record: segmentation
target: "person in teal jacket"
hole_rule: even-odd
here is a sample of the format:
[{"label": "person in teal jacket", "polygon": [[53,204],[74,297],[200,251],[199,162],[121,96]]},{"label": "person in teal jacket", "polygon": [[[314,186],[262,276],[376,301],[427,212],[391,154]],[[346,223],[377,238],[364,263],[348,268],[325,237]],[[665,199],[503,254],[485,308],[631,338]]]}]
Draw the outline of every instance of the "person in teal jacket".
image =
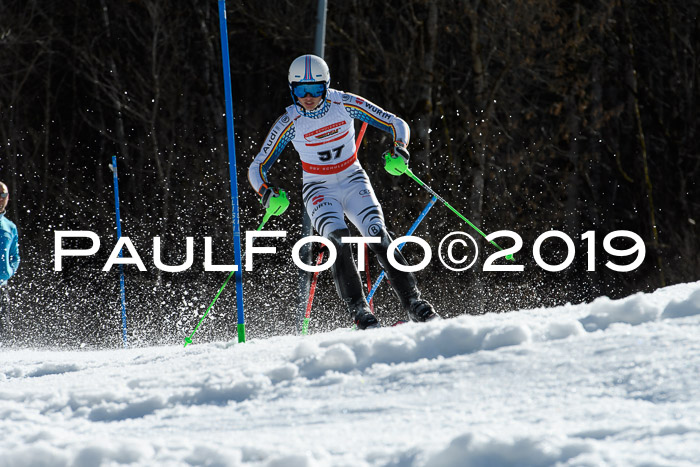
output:
[{"label": "person in teal jacket", "polygon": [[16,226],[13,222],[6,218],[6,207],[9,201],[9,191],[7,187],[4,183],[0,182],[0,336],[2,336],[8,327],[9,311],[9,297],[6,286],[9,279],[14,275],[18,268],[20,260],[18,244],[18,235]]}]

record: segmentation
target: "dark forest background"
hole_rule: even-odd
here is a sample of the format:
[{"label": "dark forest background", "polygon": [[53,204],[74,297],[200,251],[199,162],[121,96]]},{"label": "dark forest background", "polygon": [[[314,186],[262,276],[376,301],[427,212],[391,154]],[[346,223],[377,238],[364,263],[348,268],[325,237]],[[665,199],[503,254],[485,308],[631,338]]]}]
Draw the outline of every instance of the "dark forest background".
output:
[{"label": "dark forest background", "polygon": [[[412,170],[484,231],[511,230],[523,236],[524,246],[515,259],[526,267],[523,273],[483,273],[478,270],[493,249],[483,243],[477,267],[459,274],[446,270],[436,259],[418,276],[425,295],[445,317],[585,301],[604,295],[616,297],[700,278],[698,227],[700,166],[698,68],[699,38],[698,1],[412,0],[330,0],[328,8],[325,57],[331,69],[332,87],[360,94],[410,122]],[[230,192],[217,2],[213,0],[21,1],[1,0],[0,9],[0,177],[12,192],[8,215],[20,230],[22,263],[12,284],[14,338],[17,345],[114,346],[121,344],[118,269],[100,271],[116,242],[111,156],[118,155],[123,234],[131,238],[149,271],[125,267],[130,340],[134,345],[181,341],[191,332],[227,275],[202,271],[203,236],[213,236],[216,264],[233,264]],[[290,61],[313,50],[317,1],[227,1],[242,231],[255,229],[264,213],[247,181],[247,168],[271,125],[290,102],[286,78]],[[249,338],[295,332],[297,273],[289,254],[300,233],[300,164],[291,146],[270,173],[273,181],[290,192],[291,209],[266,228],[288,230],[288,240],[277,242],[278,256],[258,259],[255,272],[244,274]],[[402,235],[431,197],[409,179],[386,174],[380,155],[390,144],[389,136],[369,128],[359,155],[382,202],[390,229]],[[575,262],[562,273],[547,273],[534,263],[532,246],[539,235],[552,229],[566,232],[576,244]],[[602,251],[603,236],[625,228],[643,237],[648,255],[642,266],[629,274],[610,271],[605,262],[630,263]],[[53,271],[54,230],[94,230],[102,240],[101,251],[93,257],[65,259],[63,272]],[[349,324],[328,273],[321,273],[311,332]],[[236,335],[234,286],[230,284],[194,340],[232,339]],[[443,235],[455,230],[474,232],[438,203],[417,232],[435,249]],[[187,273],[162,274],[153,266],[152,237],[162,237],[164,260],[174,265],[184,261],[186,236],[195,237],[195,264]],[[385,283],[376,297],[377,313],[387,323],[402,316]],[[596,271],[587,271],[587,244],[580,236],[591,229],[596,232]],[[544,255],[552,264],[563,261],[563,243],[551,240]]]}]

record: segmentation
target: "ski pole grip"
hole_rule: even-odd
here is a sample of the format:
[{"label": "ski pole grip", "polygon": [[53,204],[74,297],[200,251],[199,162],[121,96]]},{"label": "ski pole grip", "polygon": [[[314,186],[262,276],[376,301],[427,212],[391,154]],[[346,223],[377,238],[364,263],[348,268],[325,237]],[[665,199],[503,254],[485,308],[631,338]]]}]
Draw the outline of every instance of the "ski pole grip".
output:
[{"label": "ski pole grip", "polygon": [[394,157],[389,150],[384,153],[385,163],[385,170],[389,173],[393,175],[398,176],[403,175],[409,169],[404,158],[399,156]]},{"label": "ski pole grip", "polygon": [[280,190],[278,196],[272,196],[269,201],[269,205],[266,211],[266,215],[273,215],[278,216],[284,213],[287,209],[289,205],[289,201],[286,193],[284,190]]}]

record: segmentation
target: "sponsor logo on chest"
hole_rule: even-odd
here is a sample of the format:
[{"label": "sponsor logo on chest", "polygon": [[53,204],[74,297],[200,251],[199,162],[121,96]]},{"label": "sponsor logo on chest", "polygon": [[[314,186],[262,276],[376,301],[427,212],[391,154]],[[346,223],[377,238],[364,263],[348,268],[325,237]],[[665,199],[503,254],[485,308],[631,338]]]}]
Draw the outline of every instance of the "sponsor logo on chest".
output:
[{"label": "sponsor logo on chest", "polygon": [[322,143],[333,139],[342,132],[346,134],[347,130],[345,127],[347,123],[346,119],[338,122],[331,124],[304,134],[305,141],[309,143]]}]

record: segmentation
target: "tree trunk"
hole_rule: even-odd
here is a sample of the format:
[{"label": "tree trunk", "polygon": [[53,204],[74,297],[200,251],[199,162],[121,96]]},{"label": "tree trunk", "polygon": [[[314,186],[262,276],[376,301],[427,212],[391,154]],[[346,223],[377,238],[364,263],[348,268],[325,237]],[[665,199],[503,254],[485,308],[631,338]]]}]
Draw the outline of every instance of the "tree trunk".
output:
[{"label": "tree trunk", "polygon": [[436,2],[430,2],[428,9],[428,16],[423,27],[423,39],[421,45],[423,52],[421,56],[421,79],[418,108],[419,108],[418,116],[414,125],[417,139],[420,145],[420,149],[416,155],[416,160],[425,166],[426,172],[430,174],[430,155],[431,145],[430,141],[431,119],[433,112],[433,100],[432,96],[434,83],[435,54],[437,43],[437,34],[438,12]]},{"label": "tree trunk", "polygon": [[[471,136],[473,151],[474,164],[472,168],[472,181],[470,201],[470,219],[476,226],[481,227],[484,196],[486,163],[486,157],[484,145],[484,136],[486,132],[487,121],[483,116],[486,105],[484,100],[485,88],[485,77],[484,68],[481,56],[481,47],[479,41],[479,29],[477,9],[479,1],[473,9],[468,9],[468,15],[470,22],[469,46],[472,62],[472,71],[474,75],[473,102],[476,107],[472,111],[473,129]],[[483,286],[480,273],[474,273],[474,296],[475,300],[472,310],[478,314],[484,313]],[[479,250],[483,252],[483,243],[480,238],[476,238]]]},{"label": "tree trunk", "polygon": [[[121,151],[120,160],[130,161],[129,147],[127,143],[125,132],[122,112],[123,110],[119,92],[124,89],[122,85],[118,68],[112,54],[109,55],[110,68],[114,78],[114,86],[117,92],[115,93],[110,93],[112,102],[115,112],[115,125],[116,139],[119,145]],[[107,37],[111,40],[111,29],[107,4],[105,0],[100,0],[102,12],[102,17]],[[142,186],[143,181],[141,175],[142,171],[135,171],[136,179],[133,185],[135,189]],[[136,196],[135,191],[132,195]]]},{"label": "tree trunk", "polygon": [[632,108],[635,119],[638,140],[641,154],[643,174],[645,183],[646,195],[652,239],[652,243],[657,262],[659,286],[663,288],[666,284],[662,258],[662,253],[659,240],[654,203],[651,177],[649,171],[646,140],[643,128],[638,96],[638,92],[637,73],[635,65],[635,56],[633,39],[628,10],[624,8],[625,21],[627,33],[628,47],[630,54],[626,79],[629,91],[629,104]]}]

